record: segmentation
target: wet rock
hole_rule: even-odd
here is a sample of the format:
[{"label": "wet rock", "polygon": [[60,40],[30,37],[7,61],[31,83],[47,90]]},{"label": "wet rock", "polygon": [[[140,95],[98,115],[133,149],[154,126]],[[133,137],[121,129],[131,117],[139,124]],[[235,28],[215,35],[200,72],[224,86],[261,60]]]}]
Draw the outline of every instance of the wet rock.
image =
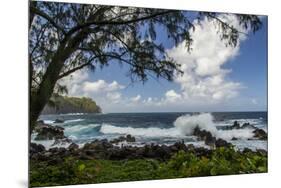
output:
[{"label": "wet rock", "polygon": [[234,123],[231,127],[231,129],[240,129],[240,124],[236,121],[234,121]]},{"label": "wet rock", "polygon": [[35,140],[47,140],[58,139],[62,139],[67,138],[64,135],[64,128],[57,126],[53,126],[46,124],[38,123],[35,129],[35,132],[37,132],[37,136],[36,136]]},{"label": "wet rock", "polygon": [[193,135],[198,137],[198,139],[204,141],[206,145],[213,146],[214,146],[216,139],[211,133],[211,132],[205,130],[201,130],[198,126],[194,129]]},{"label": "wet rock", "polygon": [[129,135],[126,136],[126,141],[129,142],[135,142],[136,141],[135,137],[134,137],[129,134]]},{"label": "wet rock", "polygon": [[240,124],[236,121],[234,121],[234,124],[228,128],[228,130],[237,129],[255,129],[257,128],[249,123],[244,123],[241,127]]},{"label": "wet rock", "polygon": [[54,123],[64,123],[64,120],[63,119],[59,119],[59,118],[55,120]]},{"label": "wet rock", "polygon": [[231,144],[224,140],[220,138],[215,141],[215,146],[218,147],[227,147],[231,146]]},{"label": "wet rock", "polygon": [[253,137],[261,140],[267,140],[267,133],[262,129],[257,129],[259,128],[256,129],[253,131],[254,135]]},{"label": "wet rock", "polygon": [[65,138],[61,139],[56,139],[52,145],[52,146],[59,145],[65,145],[73,142],[72,141],[72,140],[68,138]]},{"label": "wet rock", "polygon": [[126,141],[127,142],[135,142],[136,141],[135,137],[134,137],[129,134],[130,135],[122,136],[121,136],[110,141],[110,143],[114,144],[118,144],[118,143]]},{"label": "wet rock", "polygon": [[241,129],[256,129],[256,127],[252,125],[249,124],[251,123],[244,123],[241,127]]}]

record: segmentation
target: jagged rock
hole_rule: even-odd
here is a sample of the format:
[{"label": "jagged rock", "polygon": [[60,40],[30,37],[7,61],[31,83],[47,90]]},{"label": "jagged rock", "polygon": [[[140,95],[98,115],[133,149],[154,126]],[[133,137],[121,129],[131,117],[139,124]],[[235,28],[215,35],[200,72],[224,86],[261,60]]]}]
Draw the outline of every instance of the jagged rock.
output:
[{"label": "jagged rock", "polygon": [[77,144],[73,143],[69,145],[68,148],[70,151],[76,150],[80,148],[79,147]]},{"label": "jagged rock", "polygon": [[64,135],[64,128],[57,126],[52,126],[47,124],[41,123],[43,122],[38,122],[36,127],[35,128],[35,132],[37,132],[37,136],[36,136],[35,140],[47,140],[58,139],[62,139],[67,138]]},{"label": "jagged rock", "polygon": [[37,153],[45,151],[45,147],[43,145],[34,143],[32,143],[31,142],[29,151],[31,155]]},{"label": "jagged rock", "polygon": [[256,138],[262,140],[267,140],[267,133],[262,129],[257,129],[259,128],[255,129],[253,132],[254,134],[254,138]]},{"label": "jagged rock", "polygon": [[110,143],[116,144],[122,142],[126,141],[127,142],[135,142],[136,141],[135,137],[134,137],[129,134],[128,136],[127,134],[125,138],[125,136],[121,136],[110,141]]},{"label": "jagged rock", "polygon": [[105,150],[114,146],[110,143],[109,143],[107,139],[102,139],[104,140],[94,140],[94,141],[90,143],[86,143],[83,148],[83,150]]},{"label": "jagged rock", "polygon": [[64,120],[63,119],[59,119],[59,118],[55,120],[54,123],[64,123]]},{"label": "jagged rock", "polygon": [[231,129],[240,129],[240,124],[236,121],[234,121],[234,123],[231,127]]},{"label": "jagged rock", "polygon": [[129,135],[126,136],[126,141],[129,142],[135,142],[136,141],[135,137],[134,137],[129,134]]},{"label": "jagged rock", "polygon": [[187,147],[184,143],[183,141],[181,142],[177,142],[172,145],[176,148],[176,150],[180,151],[178,150],[182,150],[187,151]]},{"label": "jagged rock", "polygon": [[220,138],[215,141],[215,146],[218,147],[227,147],[231,146],[231,144],[224,140]]},{"label": "jagged rock", "polygon": [[241,127],[241,129],[256,129],[256,127],[252,125],[249,124],[251,123],[244,123]]},{"label": "jagged rock", "polygon": [[65,138],[61,139],[56,139],[52,145],[52,146],[59,145],[65,145],[73,142],[72,141],[72,140],[68,138]]},{"label": "jagged rock", "polygon": [[212,136],[211,132],[205,130],[201,130],[198,126],[194,129],[193,135],[197,136],[199,139],[200,140],[204,141],[206,145],[213,146],[215,144],[216,138]]}]

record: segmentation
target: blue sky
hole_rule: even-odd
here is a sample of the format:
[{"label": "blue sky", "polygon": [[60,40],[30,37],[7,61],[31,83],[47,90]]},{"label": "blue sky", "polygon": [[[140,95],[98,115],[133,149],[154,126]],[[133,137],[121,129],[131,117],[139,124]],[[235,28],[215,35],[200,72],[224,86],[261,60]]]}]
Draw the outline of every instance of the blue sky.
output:
[{"label": "blue sky", "polygon": [[[161,28],[157,28],[157,41],[162,43],[167,50],[168,54],[185,67],[183,77],[177,77],[173,83],[162,79],[156,80],[152,77],[144,84],[140,82],[132,84],[130,78],[126,76],[129,69],[127,65],[120,67],[117,62],[111,61],[109,66],[102,69],[98,68],[93,72],[85,70],[75,73],[75,82],[69,81],[70,95],[92,97],[102,107],[104,112],[154,112],[201,111],[267,111],[267,17],[262,17],[263,27],[254,34],[247,31],[249,35],[241,37],[237,48],[224,47],[224,45],[219,39],[216,32],[211,33],[214,29],[207,21],[196,28],[193,36],[195,49],[191,53],[192,55],[185,53],[182,45],[175,47],[173,43],[167,39],[165,33],[161,32]],[[237,21],[231,15],[224,18],[222,18],[236,25]]]}]

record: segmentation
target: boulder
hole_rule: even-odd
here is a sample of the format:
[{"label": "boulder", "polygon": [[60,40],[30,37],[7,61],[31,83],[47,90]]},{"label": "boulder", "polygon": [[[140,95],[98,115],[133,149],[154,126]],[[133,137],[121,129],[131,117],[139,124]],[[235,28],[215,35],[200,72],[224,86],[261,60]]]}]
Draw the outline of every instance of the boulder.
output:
[{"label": "boulder", "polygon": [[262,140],[267,140],[267,134],[263,129],[259,129],[257,128],[253,131],[254,135],[254,139],[255,138]]},{"label": "boulder", "polygon": [[205,142],[205,144],[210,146],[214,146],[216,139],[216,138],[212,136],[211,132],[205,130],[201,130],[198,126],[194,129],[193,135],[197,136],[199,140],[201,140]]},{"label": "boulder", "polygon": [[256,127],[252,125],[249,124],[251,123],[244,123],[241,127],[241,129],[256,129]]},{"label": "boulder", "polygon": [[135,137],[134,137],[129,134],[129,135],[126,136],[126,141],[129,142],[135,142],[136,141]]},{"label": "boulder", "polygon": [[43,124],[39,123],[39,125],[38,123],[35,129],[35,132],[37,132],[37,136],[36,136],[35,140],[47,140],[58,139],[62,139],[67,138],[64,135],[64,128],[57,126],[52,126],[47,124]]},{"label": "boulder", "polygon": [[231,127],[231,129],[240,129],[240,124],[236,121],[234,121],[234,123]]},{"label": "boulder", "polygon": [[31,155],[37,153],[45,151],[45,147],[43,145],[34,143],[30,143],[30,146],[29,151]]},{"label": "boulder", "polygon": [[118,143],[126,141],[127,142],[135,142],[136,141],[135,137],[134,137],[129,134],[130,135],[122,136],[121,136],[110,141],[110,143],[114,144],[118,144]]},{"label": "boulder", "polygon": [[68,150],[73,151],[79,149],[79,146],[77,144],[73,143],[72,143],[68,146]]},{"label": "boulder", "polygon": [[186,144],[185,146],[184,141],[180,141],[182,142],[177,142],[173,144],[174,148],[176,148],[176,151],[181,151],[179,150],[187,151],[188,150]]},{"label": "boulder", "polygon": [[61,139],[56,139],[52,145],[52,146],[59,145],[65,145],[73,142],[72,141],[72,140],[68,138],[65,138]]},{"label": "boulder", "polygon": [[202,147],[199,147],[194,149],[195,155],[199,157],[204,156],[206,157],[211,156],[212,152],[212,150]]},{"label": "boulder", "polygon": [[109,143],[107,139],[104,139],[100,140],[94,140],[94,141],[90,143],[86,143],[83,148],[83,150],[108,150],[106,149],[111,148],[114,146],[110,143]]},{"label": "boulder", "polygon": [[215,141],[215,146],[218,147],[227,147],[231,146],[231,143],[229,143],[226,141],[220,138]]}]

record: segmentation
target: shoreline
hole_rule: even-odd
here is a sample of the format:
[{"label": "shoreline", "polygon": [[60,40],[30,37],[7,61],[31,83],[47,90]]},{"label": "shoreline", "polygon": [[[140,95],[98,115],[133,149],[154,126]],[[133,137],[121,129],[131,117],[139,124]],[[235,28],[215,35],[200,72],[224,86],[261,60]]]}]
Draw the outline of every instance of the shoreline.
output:
[{"label": "shoreline", "polygon": [[187,146],[183,143],[178,142],[169,147],[164,145],[148,145],[138,148],[130,146],[118,147],[114,146],[105,140],[96,141],[89,143],[82,148],[78,148],[76,144],[72,144],[67,148],[53,148],[45,151],[43,146],[32,144],[30,156],[30,182],[32,187],[74,184],[88,184],[127,181],[132,181],[158,179],[164,179],[220,175],[242,174],[253,173],[267,173],[267,151],[263,150],[254,151],[247,149],[240,151],[234,150],[233,146],[222,146],[214,149],[196,148],[191,145]]},{"label": "shoreline", "polygon": [[[132,145],[137,142],[135,137],[130,135],[123,136],[110,140],[104,139],[96,140],[86,143],[80,147],[64,135],[64,128],[54,125],[49,125],[39,121],[36,129],[39,140],[47,139],[52,140],[58,144],[63,143],[70,144],[66,147],[60,147],[46,148],[40,144],[30,143],[30,151],[29,155],[30,169],[30,178],[31,186],[45,186],[79,184],[105,183],[109,182],[130,181],[191,177],[221,175],[256,173],[263,173],[267,172],[267,151],[262,149],[253,150],[246,148],[242,150],[236,149],[234,145],[225,140],[216,137],[210,132],[195,126],[192,134],[197,137],[198,141],[202,142],[210,148],[196,147],[192,144],[188,144],[183,141],[177,142],[170,145],[162,144],[148,144],[138,147]],[[252,132],[257,132],[255,140],[267,140],[267,133],[256,127]],[[235,123],[231,128],[238,129],[253,127],[248,124],[239,125]],[[121,144],[128,143],[129,145]]]}]

